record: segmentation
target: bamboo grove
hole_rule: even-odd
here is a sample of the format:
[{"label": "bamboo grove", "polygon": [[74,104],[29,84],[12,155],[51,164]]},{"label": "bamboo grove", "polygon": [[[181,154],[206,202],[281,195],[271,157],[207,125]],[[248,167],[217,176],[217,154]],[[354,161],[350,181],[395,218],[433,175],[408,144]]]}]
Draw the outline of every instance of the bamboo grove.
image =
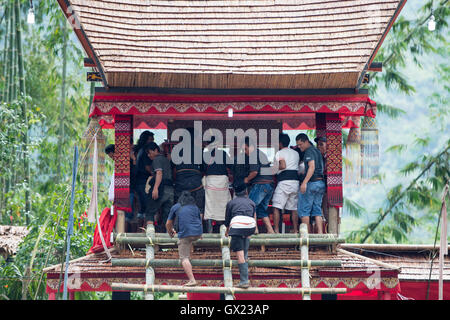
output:
[{"label": "bamboo grove", "polygon": [[[21,130],[17,137],[21,141],[16,145],[18,150],[11,150],[3,155],[10,154],[10,161],[22,163],[22,171],[5,170],[1,177],[2,195],[0,206],[0,213],[3,205],[3,196],[9,192],[12,187],[21,181],[24,185],[25,189],[25,213],[27,225],[29,221],[28,215],[31,209],[30,190],[29,186],[30,180],[30,169],[28,149],[28,133],[29,129],[28,125],[27,104],[24,69],[24,65],[22,39],[22,33],[23,15],[21,9],[21,4],[19,0],[9,0],[4,3],[5,10],[3,17],[6,32],[4,33],[3,46],[3,61],[2,65],[3,85],[1,99],[2,104],[9,105],[15,113],[20,115],[21,124],[17,124]],[[8,116],[2,113],[2,122],[10,121]],[[2,168],[8,168],[2,164]]]}]

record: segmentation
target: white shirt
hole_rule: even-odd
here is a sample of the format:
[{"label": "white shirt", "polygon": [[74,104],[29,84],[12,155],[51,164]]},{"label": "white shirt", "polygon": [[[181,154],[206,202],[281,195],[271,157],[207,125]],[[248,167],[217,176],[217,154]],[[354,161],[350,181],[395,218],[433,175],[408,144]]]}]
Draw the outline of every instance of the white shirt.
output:
[{"label": "white shirt", "polygon": [[280,159],[281,160],[285,160],[286,166],[286,168],[282,170],[278,170],[278,173],[282,172],[285,170],[293,170],[297,171],[299,167],[299,156],[298,152],[288,147],[280,150],[276,153],[275,158],[276,164],[278,164]]}]

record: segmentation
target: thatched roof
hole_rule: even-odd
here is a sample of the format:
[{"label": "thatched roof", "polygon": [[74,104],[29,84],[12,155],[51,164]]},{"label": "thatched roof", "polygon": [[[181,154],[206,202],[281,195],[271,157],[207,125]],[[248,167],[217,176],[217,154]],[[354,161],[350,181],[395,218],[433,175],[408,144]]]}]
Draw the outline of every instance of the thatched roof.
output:
[{"label": "thatched roof", "polygon": [[0,226],[0,253],[5,259],[9,256],[15,255],[20,244],[24,239],[29,232],[26,227],[14,226]]},{"label": "thatched roof", "polygon": [[[429,280],[437,281],[439,278],[439,245],[402,245],[370,244],[354,244],[346,243],[339,246],[348,250],[350,250],[366,257],[401,268],[401,272],[399,275],[399,280],[404,281],[425,281]],[[444,256],[443,281],[450,281],[450,256]]]},{"label": "thatched roof", "polygon": [[[88,55],[94,60],[107,85],[113,87],[150,87],[227,89],[236,88],[282,88],[287,89],[356,88],[397,15],[406,0],[317,0],[201,1],[75,0],[58,0],[70,21],[74,22],[75,30]],[[71,14],[76,13],[76,20]]]}]

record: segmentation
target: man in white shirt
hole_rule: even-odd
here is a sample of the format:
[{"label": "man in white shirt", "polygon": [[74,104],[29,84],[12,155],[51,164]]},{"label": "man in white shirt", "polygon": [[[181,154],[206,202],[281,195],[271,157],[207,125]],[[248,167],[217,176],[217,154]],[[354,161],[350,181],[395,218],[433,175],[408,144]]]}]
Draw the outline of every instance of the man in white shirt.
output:
[{"label": "man in white shirt", "polygon": [[280,210],[285,209],[291,211],[294,233],[298,233],[298,217],[297,208],[299,184],[298,172],[299,162],[299,153],[289,147],[290,141],[289,135],[282,133],[279,137],[279,146],[280,150],[276,153],[274,164],[275,168],[278,168],[277,173],[277,185],[272,200],[274,223],[274,232],[279,234]]}]

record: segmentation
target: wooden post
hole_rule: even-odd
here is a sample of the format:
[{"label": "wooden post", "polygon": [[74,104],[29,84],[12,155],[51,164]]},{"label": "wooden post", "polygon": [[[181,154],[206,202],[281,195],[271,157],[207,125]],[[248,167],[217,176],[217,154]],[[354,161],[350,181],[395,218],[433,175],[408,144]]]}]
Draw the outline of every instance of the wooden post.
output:
[{"label": "wooden post", "polygon": [[118,219],[116,223],[116,228],[118,233],[125,233],[125,210],[131,210],[130,197],[130,164],[131,140],[133,132],[132,115],[115,115],[115,157],[114,161],[115,165],[114,178],[114,205],[118,212]]},{"label": "wooden post", "polygon": [[118,210],[117,213],[118,214],[116,222],[116,231],[118,234],[122,234],[125,233],[125,212],[122,210]]},{"label": "wooden post", "polygon": [[[332,113],[325,113],[325,132],[327,143],[326,153],[327,153],[325,166],[327,181],[326,181],[328,210],[328,232],[338,234],[339,230],[339,208],[343,206],[343,192],[342,169],[342,122],[338,114]],[[333,252],[337,246],[332,246]]]},{"label": "wooden post", "polygon": [[[146,286],[150,286],[154,285],[155,277],[155,275],[153,267],[148,266],[147,268],[146,266]],[[146,258],[148,262],[150,259],[154,259],[155,255],[155,250],[153,244],[150,244],[146,245]],[[153,224],[148,224],[147,227],[146,233],[149,238],[152,239],[155,237],[155,229]],[[151,293],[145,292],[145,300],[154,300],[154,297],[153,293]]]},{"label": "wooden post", "polygon": [[[301,280],[302,288],[310,288],[309,270],[308,263],[306,266],[302,266],[301,269]],[[308,255],[309,248],[307,244],[303,244],[305,245],[301,245],[300,250],[301,256],[301,260],[305,261],[309,261],[308,260],[309,253]],[[302,223],[300,227],[300,235],[302,239],[307,239],[308,237],[308,227],[306,224]],[[303,296],[303,300],[311,300],[311,296],[308,294],[304,294]]]},{"label": "wooden post", "polygon": [[[220,229],[220,233],[222,241],[221,240],[222,257],[223,261],[230,261],[231,259],[229,246],[224,244],[227,237],[225,235],[226,229],[225,225],[221,225]],[[224,275],[224,287],[227,288],[233,288],[232,269],[231,265],[227,268],[224,263],[223,271]],[[229,294],[230,293],[225,293],[225,300],[233,300],[233,295]]]},{"label": "wooden post", "polygon": [[[329,206],[328,211],[328,220],[329,218],[328,225],[328,231],[333,234],[338,234],[339,230],[338,222],[339,214],[339,209],[333,206]],[[336,250],[337,244],[332,244],[331,246],[332,252],[336,252]]]}]

